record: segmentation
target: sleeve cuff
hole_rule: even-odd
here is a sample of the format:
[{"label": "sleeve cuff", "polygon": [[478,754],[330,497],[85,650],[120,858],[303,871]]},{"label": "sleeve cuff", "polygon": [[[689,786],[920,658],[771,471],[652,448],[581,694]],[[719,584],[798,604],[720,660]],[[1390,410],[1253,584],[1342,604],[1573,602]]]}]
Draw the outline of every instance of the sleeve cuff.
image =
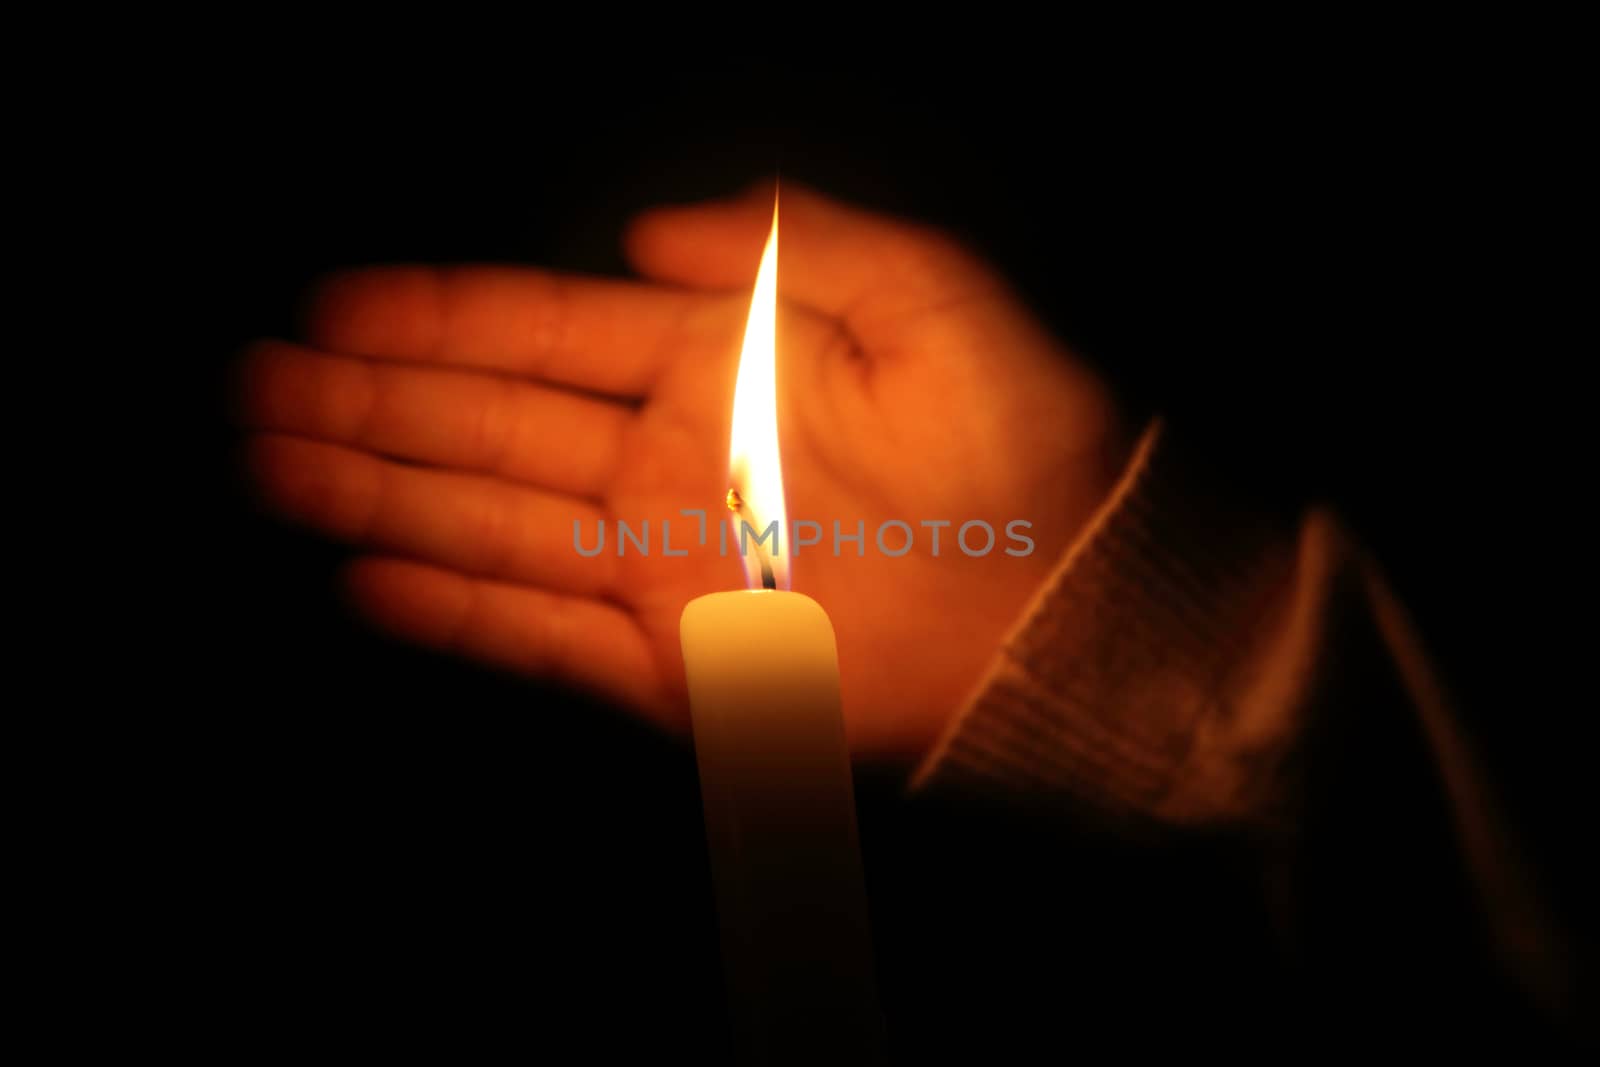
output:
[{"label": "sleeve cuff", "polygon": [[1261,616],[1292,573],[1291,542],[1280,524],[1231,499],[1167,443],[1168,432],[1158,419],[1142,436],[1124,475],[1023,614],[976,690],[914,775],[910,790],[919,794],[952,791],[1058,802],[1114,818],[1165,823],[1213,823],[1235,817],[1268,818],[1274,799],[1269,763],[1277,738],[1263,739],[1251,759],[1217,759],[1209,739],[1226,684]]}]

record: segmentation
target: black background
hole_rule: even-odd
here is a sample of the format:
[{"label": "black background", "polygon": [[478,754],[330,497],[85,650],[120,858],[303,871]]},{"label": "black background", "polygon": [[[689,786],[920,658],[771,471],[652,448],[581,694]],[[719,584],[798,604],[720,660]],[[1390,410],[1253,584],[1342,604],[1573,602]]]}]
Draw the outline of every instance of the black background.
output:
[{"label": "black background", "polygon": [[[347,617],[332,580],[342,552],[257,514],[238,472],[228,401],[230,360],[252,336],[292,336],[303,287],[327,269],[369,262],[497,260],[620,274],[619,226],[640,207],[730,192],[777,169],[846,198],[950,226],[1002,265],[1048,321],[1117,384],[1134,416],[1160,410],[1253,491],[1278,500],[1331,499],[1377,554],[1424,631],[1561,914],[1577,918],[1572,796],[1581,761],[1571,742],[1583,705],[1568,692],[1581,633],[1558,614],[1588,566],[1566,452],[1577,352],[1541,326],[1574,289],[1562,270],[1566,133],[1539,85],[1420,47],[1316,60],[1292,50],[1257,69],[1080,68],[1072,47],[1047,62],[912,70],[782,64],[625,73],[626,61],[481,79],[471,56],[352,69],[336,59],[217,59],[220,95],[175,87],[137,114],[137,176],[164,236],[150,352],[179,399],[181,520],[166,533],[182,607],[163,639],[174,720],[147,788],[164,799],[136,874],[162,889],[155,930],[140,951],[187,976],[144,1023],[208,1022],[225,1046],[450,1047],[490,1040],[533,1056],[575,1042],[574,1062],[684,1052],[716,1063],[724,1040],[714,922],[691,751],[604,706],[386,642]],[[1150,1046],[1357,1042],[1404,1017],[1422,1042],[1447,1038],[1461,1004],[1420,1012],[1361,997],[1385,961],[1318,977],[1304,997],[1261,968],[1263,931],[1232,864],[957,812],[905,813],[892,769],[863,768],[860,800],[891,1033],[907,1056],[982,1048],[1004,1063],[1037,1046],[1063,1058],[1091,1041]],[[1492,1032],[1521,1037],[1522,1010],[1485,994],[1505,1018]]]}]

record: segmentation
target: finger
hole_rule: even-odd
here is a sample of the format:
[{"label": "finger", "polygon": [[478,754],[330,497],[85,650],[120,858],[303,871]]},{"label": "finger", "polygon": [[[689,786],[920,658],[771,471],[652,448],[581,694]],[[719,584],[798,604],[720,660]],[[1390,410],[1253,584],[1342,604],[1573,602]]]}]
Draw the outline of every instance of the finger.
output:
[{"label": "finger", "polygon": [[251,426],[378,452],[428,464],[493,475],[579,496],[602,497],[620,460],[630,410],[618,404],[499,376],[332,356],[281,342],[263,342],[250,351],[244,368],[244,419]]},{"label": "finger", "polygon": [[[879,215],[835,201],[803,186],[784,181],[779,194],[779,287],[784,296],[831,316],[847,318],[868,311],[874,316],[896,313],[937,301],[945,295],[998,284],[993,275],[955,242],[928,227]],[[748,288],[752,283],[772,221],[773,186],[764,182],[743,194],[729,199],[650,210],[633,221],[624,237],[625,252],[634,268],[649,278],[707,288]]]},{"label": "finger", "polygon": [[589,691],[638,710],[665,724],[678,725],[659,669],[643,631],[626,611],[605,602],[476,578],[422,564],[397,559],[369,558],[353,562],[346,573],[347,587],[358,609],[388,632],[425,646],[466,655],[502,667]]},{"label": "finger", "polygon": [[251,444],[251,463],[267,503],[282,515],[340,540],[380,549],[479,576],[536,585],[563,592],[607,596],[614,587],[616,558],[605,553],[590,557],[579,556],[572,541],[575,519],[587,530],[604,517],[599,508],[574,498],[516,486],[484,477],[404,465],[346,448],[278,434],[261,434]]},{"label": "finger", "polygon": [[355,271],[333,277],[318,287],[309,312],[308,331],[313,346],[344,354],[495,370],[619,396],[635,397],[647,394],[664,361],[679,350],[684,323],[705,306],[704,297],[658,286],[527,269],[496,267],[387,267]]}]

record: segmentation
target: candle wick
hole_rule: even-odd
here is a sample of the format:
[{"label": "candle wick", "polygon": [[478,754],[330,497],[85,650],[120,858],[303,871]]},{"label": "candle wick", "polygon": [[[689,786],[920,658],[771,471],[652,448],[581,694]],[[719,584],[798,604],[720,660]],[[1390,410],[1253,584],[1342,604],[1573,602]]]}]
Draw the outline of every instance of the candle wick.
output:
[{"label": "candle wick", "polygon": [[[730,487],[727,493],[725,502],[728,509],[738,515],[742,521],[754,528],[754,517],[737,489]],[[759,539],[755,545],[761,574],[762,588],[769,590],[776,590],[775,575],[769,559],[762,547],[762,543]],[[740,544],[744,543],[741,535]]]}]

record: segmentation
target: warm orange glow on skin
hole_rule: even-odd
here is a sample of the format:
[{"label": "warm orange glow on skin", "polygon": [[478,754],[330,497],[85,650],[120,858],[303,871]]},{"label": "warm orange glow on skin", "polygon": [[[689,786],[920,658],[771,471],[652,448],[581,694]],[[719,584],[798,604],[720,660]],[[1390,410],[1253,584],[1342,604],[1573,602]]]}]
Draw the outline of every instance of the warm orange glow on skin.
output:
[{"label": "warm orange glow on skin", "polygon": [[[398,637],[597,694],[673,730],[688,726],[678,614],[691,599],[728,586],[740,527],[786,523],[777,552],[745,555],[751,586],[767,563],[776,589],[791,585],[790,539],[800,518],[805,560],[795,587],[825,606],[838,638],[851,746],[875,757],[921,757],[941,735],[1052,568],[1110,493],[1127,458],[1110,392],[1014,299],[1003,279],[938,231],[840,203],[784,179],[783,316],[777,316],[777,212],[770,178],[756,194],[646,211],[628,230],[628,258],[641,277],[624,281],[507,266],[387,267],[346,272],[319,287],[302,343],[262,341],[241,368],[240,416],[249,434],[250,475],[266,508],[353,547],[348,590],[360,614]],[[963,553],[959,530],[970,519],[991,523],[998,541],[982,559]],[[783,329],[782,470],[778,465],[775,328]],[[1011,519],[1029,520],[1030,555],[1009,556]],[[577,551],[575,527],[590,547],[607,530],[603,552]],[[886,544],[909,548],[893,559],[876,538],[892,520]],[[722,505],[730,487],[748,519]],[[652,551],[621,535],[624,520]]]}]

